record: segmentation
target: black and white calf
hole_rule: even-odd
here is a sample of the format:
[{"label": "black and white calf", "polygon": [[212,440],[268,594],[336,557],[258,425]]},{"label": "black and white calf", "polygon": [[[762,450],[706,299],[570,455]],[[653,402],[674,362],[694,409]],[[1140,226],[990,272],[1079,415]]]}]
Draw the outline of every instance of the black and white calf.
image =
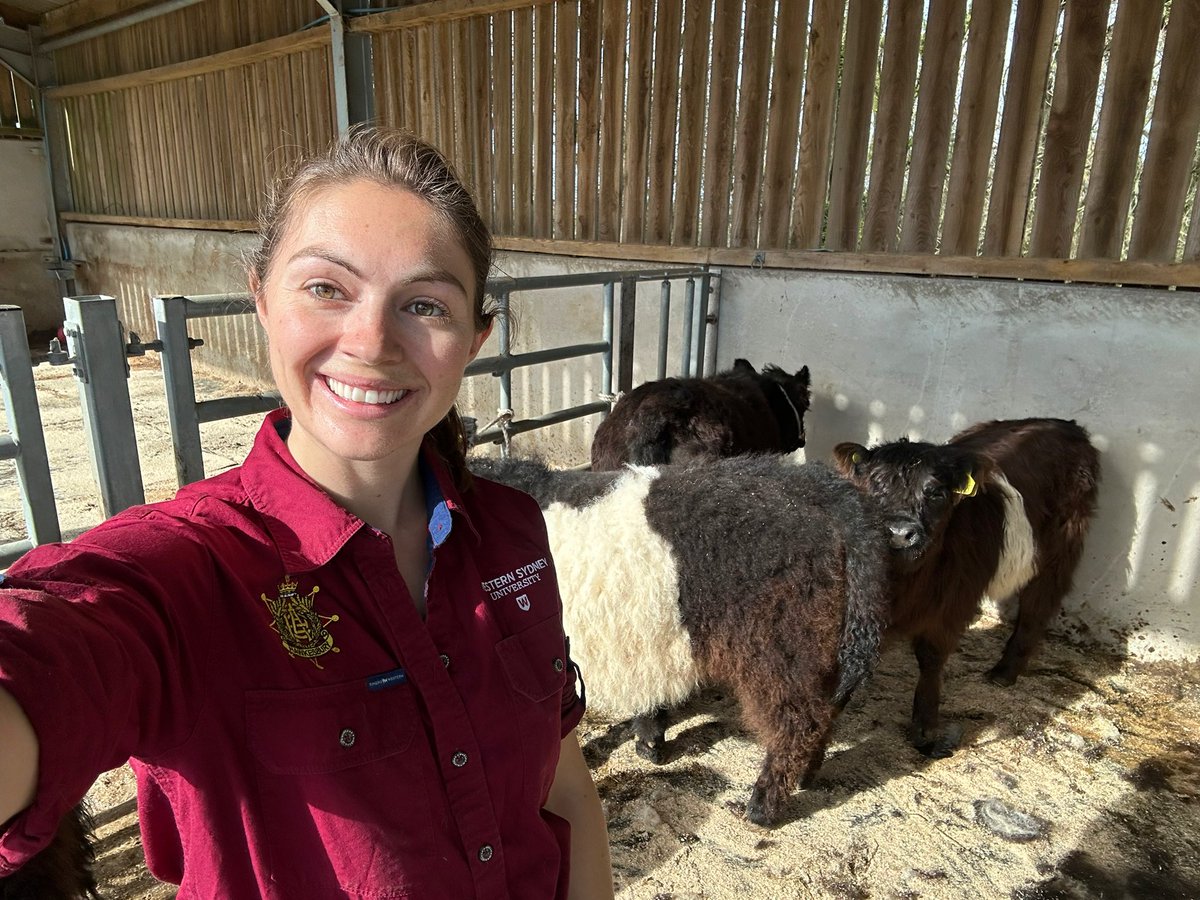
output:
[{"label": "black and white calf", "polygon": [[759,824],[775,823],[793,786],[809,782],[821,763],[835,718],[854,688],[872,670],[887,618],[887,556],[885,531],[861,494],[824,465],[797,466],[783,459],[743,457],[692,467],[637,467],[618,472],[553,471],[529,460],[472,461],[476,473],[524,490],[537,498],[546,518],[574,658],[583,671],[591,706],[635,721],[639,754],[660,762],[665,724],[661,711],[684,700],[703,684],[724,684],[737,699],[745,719],[767,750],[747,807],[747,817]]},{"label": "black and white calf", "polygon": [[1009,686],[1022,674],[1069,589],[1095,507],[1100,459],[1085,430],[1073,422],[1055,418],[983,422],[962,432],[943,445],[903,440],[868,449],[855,443],[838,444],[834,452],[840,470],[878,502],[891,536],[894,602],[890,633],[911,639],[920,672],[913,705],[911,737],[915,746],[929,755],[947,755],[953,749],[937,735],[942,675],[945,662],[980,609],[985,595],[999,602],[1014,594],[1018,601],[1017,623],[1001,658],[988,677]]}]

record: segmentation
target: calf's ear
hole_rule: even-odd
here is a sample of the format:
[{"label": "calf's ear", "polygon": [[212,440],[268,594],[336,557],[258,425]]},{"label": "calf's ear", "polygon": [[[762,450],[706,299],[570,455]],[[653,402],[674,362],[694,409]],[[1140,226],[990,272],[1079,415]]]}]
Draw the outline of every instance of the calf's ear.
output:
[{"label": "calf's ear", "polygon": [[980,485],[985,483],[989,480],[991,473],[991,466],[986,460],[973,455],[969,455],[957,462],[954,484],[950,487],[954,493],[966,497],[974,497],[978,492]]},{"label": "calf's ear", "polygon": [[736,358],[733,365],[734,370],[742,370],[751,373],[757,373],[754,367],[748,360],[741,358]]},{"label": "calf's ear", "polygon": [[836,466],[843,474],[850,475],[854,469],[868,458],[870,451],[861,445],[853,442],[844,442],[834,446],[833,453]]},{"label": "calf's ear", "polygon": [[809,369],[807,365],[805,365],[796,373],[795,378],[803,385],[805,389],[809,388],[811,384]]},{"label": "calf's ear", "polygon": [[968,470],[963,474],[958,483],[954,488],[954,493],[970,497],[975,496],[978,490],[978,486],[973,476],[972,472]]}]

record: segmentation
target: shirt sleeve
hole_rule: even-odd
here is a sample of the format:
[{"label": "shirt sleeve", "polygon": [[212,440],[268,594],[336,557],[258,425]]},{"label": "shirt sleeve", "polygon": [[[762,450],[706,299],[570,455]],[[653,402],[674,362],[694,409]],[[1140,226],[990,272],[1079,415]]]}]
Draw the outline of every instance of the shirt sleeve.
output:
[{"label": "shirt sleeve", "polygon": [[172,596],[213,584],[211,561],[194,540],[175,539],[165,522],[135,517],[110,521],[68,545],[39,546],[13,565],[0,583],[0,684],[12,694],[33,726],[39,742],[38,778],[34,803],[8,823],[0,835],[0,875],[14,870],[51,840],[63,815],[80,800],[99,774],[123,764],[129,757],[163,750],[185,741],[195,719],[196,703],[186,686],[196,686],[209,641],[202,623],[186,622]]},{"label": "shirt sleeve", "polygon": [[561,709],[562,725],[561,736],[565,738],[578,724],[581,720],[586,708],[586,688],[581,670],[570,655],[570,640],[569,635],[566,639],[567,663],[567,677],[563,688]]}]

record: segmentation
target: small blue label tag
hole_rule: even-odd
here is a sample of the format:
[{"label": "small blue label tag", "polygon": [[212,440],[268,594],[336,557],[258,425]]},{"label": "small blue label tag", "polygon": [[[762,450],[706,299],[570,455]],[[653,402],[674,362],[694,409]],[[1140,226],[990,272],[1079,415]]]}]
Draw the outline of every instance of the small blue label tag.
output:
[{"label": "small blue label tag", "polygon": [[401,667],[391,671],[371,676],[367,680],[367,688],[372,691],[377,691],[407,682],[407,676],[405,672]]}]

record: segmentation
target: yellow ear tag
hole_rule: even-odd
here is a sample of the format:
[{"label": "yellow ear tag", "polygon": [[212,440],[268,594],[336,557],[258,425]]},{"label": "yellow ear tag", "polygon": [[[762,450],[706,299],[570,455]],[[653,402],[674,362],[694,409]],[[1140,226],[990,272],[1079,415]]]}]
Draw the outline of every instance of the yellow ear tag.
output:
[{"label": "yellow ear tag", "polygon": [[851,457],[851,462],[856,465],[862,461],[862,454],[858,451],[854,451]]},{"label": "yellow ear tag", "polygon": [[965,480],[961,487],[955,489],[955,493],[970,497],[976,495],[978,489],[977,484],[969,471],[965,476]]}]

